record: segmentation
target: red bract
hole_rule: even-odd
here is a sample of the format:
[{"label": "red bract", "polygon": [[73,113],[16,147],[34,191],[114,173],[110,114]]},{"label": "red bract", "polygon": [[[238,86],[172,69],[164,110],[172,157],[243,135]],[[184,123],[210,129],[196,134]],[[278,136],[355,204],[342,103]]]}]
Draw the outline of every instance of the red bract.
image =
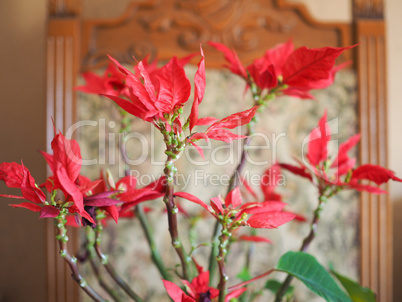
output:
[{"label": "red bract", "polygon": [[212,42],[207,43],[212,46],[216,49],[224,54],[225,60],[230,64],[224,66],[230,69],[232,73],[236,74],[244,78],[247,78],[247,74],[244,67],[239,58],[237,54],[234,50],[230,50],[228,47],[223,44],[210,41]]},{"label": "red bract", "polygon": [[259,236],[252,235],[254,236],[252,236],[242,235],[238,237],[238,240],[244,241],[257,242],[261,242],[272,243],[272,241],[266,238]]},{"label": "red bract", "polygon": [[86,72],[82,74],[83,77],[86,81],[86,85],[76,87],[76,91],[77,90],[87,93],[94,94],[105,94],[117,96],[126,94],[124,93],[125,86],[125,79],[124,75],[119,72],[114,64],[110,63],[108,67],[102,76],[100,76],[93,72]]},{"label": "red bract", "polygon": [[391,180],[402,182],[402,179],[396,177],[393,171],[389,170],[377,165],[367,164],[359,167],[353,171],[352,175],[351,180],[367,180],[375,182],[378,186]]},{"label": "red bract", "polygon": [[172,282],[171,281],[163,280],[163,283],[167,292],[171,299],[175,302],[196,302],[196,300],[195,300],[189,296],[178,286]]},{"label": "red bract", "polygon": [[116,104],[129,113],[146,121],[151,121],[155,118],[159,118],[160,114],[155,106],[156,96],[155,88],[147,72],[144,67],[143,62],[138,63],[137,67],[140,72],[141,77],[140,79],[121,65],[118,61],[110,57],[110,58],[125,76],[125,80],[129,91],[129,101],[125,99],[112,95],[103,94],[107,97],[113,100]]},{"label": "red bract", "polygon": [[83,195],[90,195],[95,194],[102,193],[107,191],[106,184],[103,178],[103,176],[101,176],[101,178],[94,181],[92,181],[87,177],[80,175],[79,175],[76,181],[76,183],[78,186]]},{"label": "red bract", "polygon": [[334,161],[331,165],[331,169],[332,168],[338,167],[338,175],[344,175],[348,173],[354,166],[356,162],[356,158],[351,158],[348,156],[348,152],[354,147],[356,146],[360,139],[360,134],[356,134],[343,143],[339,146],[338,156],[336,157]]},{"label": "red bract", "polygon": [[173,113],[176,106],[180,106],[184,103],[188,101],[191,91],[191,85],[185,74],[183,67],[179,65],[176,57],[174,57],[170,62],[160,69],[156,76],[159,82],[158,93],[155,103],[156,108],[162,113]]},{"label": "red bract", "polygon": [[206,301],[205,298],[213,299],[219,295],[219,291],[214,288],[209,286],[209,271],[204,271],[201,266],[197,265],[198,272],[198,276],[193,279],[191,283],[186,280],[182,280],[182,282],[185,286],[187,291],[191,298],[192,298],[196,301]]},{"label": "red bract", "polygon": [[327,160],[328,155],[327,146],[330,139],[330,132],[329,128],[327,124],[327,116],[326,111],[323,116],[319,122],[319,127],[313,130],[310,134],[308,147],[307,158],[314,167]]},{"label": "red bract", "polygon": [[312,182],[313,180],[312,175],[309,173],[311,172],[308,168],[303,165],[300,166],[300,167],[289,164],[283,163],[279,163],[280,167],[281,167],[284,169],[289,171],[294,174],[308,179]]},{"label": "red bract", "polygon": [[[310,49],[306,47],[302,47],[295,50],[292,42],[290,39],[288,42],[276,45],[271,49],[267,50],[263,57],[257,59],[245,68],[241,63],[235,51],[228,48],[222,44],[211,42],[209,44],[224,54],[224,56],[229,65],[226,66],[234,73],[240,76],[246,80],[248,85],[255,84],[261,89],[266,89],[279,88],[284,94],[302,98],[314,98],[309,94],[309,90],[326,88],[333,83],[335,73],[346,65],[344,64],[335,67],[335,59],[345,50],[355,46],[337,48],[329,47]],[[251,78],[252,82],[247,77],[246,69]]]},{"label": "red bract", "polygon": [[198,119],[198,107],[201,102],[202,102],[204,95],[206,83],[205,74],[205,65],[204,54],[202,49],[201,47],[201,52],[202,58],[198,65],[198,69],[195,75],[194,80],[194,84],[195,88],[194,93],[194,99],[191,111],[189,118],[189,126],[190,132],[199,120]]},{"label": "red bract", "polygon": [[[38,188],[33,177],[31,175],[29,170],[22,164],[18,164],[14,162],[9,163],[5,162],[0,164],[0,180],[4,181],[7,186],[11,188],[18,188],[21,190],[22,196],[0,194],[0,196],[7,197],[7,198],[24,199],[31,201],[32,203],[25,202],[18,204],[11,204],[12,207],[20,207],[28,209],[35,212],[40,212],[45,205],[46,199],[45,194]],[[44,212],[47,210],[46,208]]]},{"label": "red bract", "polygon": [[332,76],[333,68],[335,64],[335,60],[343,51],[354,47],[353,45],[348,47],[338,47],[340,48],[329,47],[310,49],[306,47],[301,47],[292,52],[289,56],[283,68],[283,83],[287,85],[301,90],[318,89],[324,88],[333,83],[331,82],[322,83],[322,80],[327,80]]},{"label": "red bract", "polygon": [[282,200],[282,196],[274,191],[276,190],[276,189],[279,184],[281,173],[279,164],[275,164],[270,167],[270,168],[266,170],[261,179],[261,189],[264,195],[264,200]]},{"label": "red bract", "polygon": [[[157,80],[155,76],[158,72],[160,69],[160,67],[158,67],[158,61],[159,60],[155,59],[151,62],[149,62],[149,58],[150,56],[149,54],[142,60],[143,66],[143,67],[149,75],[150,78],[152,82],[156,87],[158,84]],[[182,67],[189,63],[191,59],[198,55],[194,53],[178,59],[177,58],[177,63]],[[139,69],[138,70],[138,65],[134,65],[134,74],[139,78],[137,79],[141,80],[141,73]]]}]

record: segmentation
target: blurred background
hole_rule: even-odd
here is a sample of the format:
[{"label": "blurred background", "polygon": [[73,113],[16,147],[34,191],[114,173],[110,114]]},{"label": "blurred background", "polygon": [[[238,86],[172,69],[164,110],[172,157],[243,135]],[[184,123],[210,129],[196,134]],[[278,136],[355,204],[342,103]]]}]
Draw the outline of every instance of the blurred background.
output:
[{"label": "blurred background", "polygon": [[[37,150],[45,150],[46,108],[45,46],[46,40],[47,0],[1,0],[0,6],[0,161],[14,161],[19,162],[23,159],[25,165],[29,167],[36,179],[43,180],[46,176],[45,164]],[[17,211],[8,206],[8,201],[2,198],[0,202],[0,301],[46,301],[45,223],[27,211],[21,210]],[[401,137],[402,125],[402,37],[400,31],[402,27],[402,0],[386,0],[385,5],[385,16],[387,27],[387,37],[388,121],[389,167],[400,176],[402,175],[402,141]],[[391,183],[390,194],[393,206],[394,294],[394,301],[399,301],[397,297],[402,297],[402,287],[398,286],[402,281],[402,258],[398,256],[402,246],[402,184]],[[324,1],[320,0],[291,0],[287,2],[300,2],[305,4],[313,16],[319,21],[332,22],[346,22],[352,19],[351,0]],[[82,10],[85,17],[97,17],[110,18],[119,16],[125,11],[128,1],[96,0],[84,0]],[[1,194],[6,190],[2,182],[0,188]]]}]

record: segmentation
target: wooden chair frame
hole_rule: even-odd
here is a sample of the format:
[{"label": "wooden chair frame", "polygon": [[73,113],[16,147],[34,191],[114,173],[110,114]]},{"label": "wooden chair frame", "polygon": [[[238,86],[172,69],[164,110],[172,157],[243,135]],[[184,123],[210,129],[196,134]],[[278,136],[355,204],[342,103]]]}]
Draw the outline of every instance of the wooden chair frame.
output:
[{"label": "wooden chair frame", "polygon": [[[242,60],[246,62],[260,55],[267,48],[292,36],[296,45],[304,44],[311,47],[332,46],[342,46],[361,43],[353,55],[358,77],[359,103],[358,107],[359,124],[362,137],[360,147],[360,158],[362,162],[387,166],[387,122],[385,24],[382,0],[354,0],[353,5],[353,21],[349,23],[321,23],[313,19],[304,5],[288,4],[285,0],[253,1],[175,0],[134,2],[120,18],[109,20],[83,20],[80,14],[81,0],[50,0],[49,9],[47,48],[47,148],[49,152],[53,133],[52,116],[58,129],[64,130],[75,121],[75,97],[73,88],[80,71],[98,67],[105,63],[105,53],[111,53],[121,61],[129,62],[133,55],[140,59],[148,52],[162,60],[167,59],[173,55],[184,55],[197,50],[199,43],[210,39],[226,43],[237,50]],[[388,196],[376,196],[363,193],[361,197],[360,212],[361,271],[360,275],[362,284],[373,289],[381,302],[392,302],[392,237],[391,204]],[[59,257],[54,238],[55,232],[53,223],[49,221],[47,229],[48,295],[48,301],[78,301],[78,288],[73,282],[67,268]],[[212,52],[208,57],[208,67],[219,67],[222,63],[221,58]],[[128,33],[135,28],[135,40],[131,45],[127,40]],[[70,243],[77,246],[77,233],[72,232]],[[269,34],[270,39],[262,39],[263,34]]]}]

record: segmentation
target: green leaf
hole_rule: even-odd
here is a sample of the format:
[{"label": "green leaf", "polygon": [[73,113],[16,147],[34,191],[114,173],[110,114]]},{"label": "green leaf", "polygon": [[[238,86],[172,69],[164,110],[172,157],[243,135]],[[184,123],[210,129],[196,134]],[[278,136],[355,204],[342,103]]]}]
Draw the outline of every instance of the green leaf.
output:
[{"label": "green leaf", "polygon": [[250,280],[252,278],[247,267],[244,267],[242,270],[236,277],[244,282]]},{"label": "green leaf", "polygon": [[285,272],[297,278],[305,284],[309,289],[329,302],[352,302],[350,298],[342,291],[330,275],[321,264],[320,265],[313,256],[302,252],[288,252],[280,258],[276,268],[277,270]]},{"label": "green leaf", "polygon": [[376,302],[376,297],[373,291],[370,289],[362,286],[358,283],[352,280],[347,277],[342,275],[331,269],[331,273],[337,278],[348,293],[350,296],[353,302]]},{"label": "green leaf", "polygon": [[[282,284],[281,282],[275,279],[271,279],[267,281],[264,288],[269,290],[275,294],[277,293]],[[285,296],[288,300],[289,299],[293,296],[294,291],[294,287],[292,286],[288,286],[290,287],[286,290]]]}]

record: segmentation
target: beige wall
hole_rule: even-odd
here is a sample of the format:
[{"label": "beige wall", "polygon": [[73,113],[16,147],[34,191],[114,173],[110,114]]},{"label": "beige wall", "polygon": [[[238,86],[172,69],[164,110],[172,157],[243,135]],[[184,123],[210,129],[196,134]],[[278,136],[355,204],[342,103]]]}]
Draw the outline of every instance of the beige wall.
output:
[{"label": "beige wall", "polygon": [[352,18],[351,0],[338,0],[334,1],[312,0],[289,0],[286,2],[293,3],[301,3],[307,6],[312,16],[316,19],[321,21],[332,22],[351,22]]},{"label": "beige wall", "polygon": [[[402,77],[401,73],[402,69],[402,34],[401,36],[402,20],[401,16],[402,10],[402,1],[394,0],[388,0],[386,3],[387,32],[388,78],[388,95],[389,99],[388,116],[388,124],[389,134],[388,138],[389,148],[389,166],[400,176],[402,176],[402,137],[401,133],[402,127]],[[400,285],[402,282],[402,257],[399,256],[402,249],[402,184],[392,183],[390,192],[393,203],[394,247],[393,245],[394,257],[394,301],[398,301],[402,295],[402,288]]]},{"label": "beige wall", "polygon": [[[45,177],[44,162],[37,150],[43,149],[45,142],[45,89],[44,73],[45,55],[44,49],[45,29],[45,0],[35,0],[35,5],[29,0],[2,0],[0,4],[0,125],[0,162],[7,161],[13,161],[20,162],[23,157],[24,162],[38,181],[43,181]],[[46,289],[45,234],[44,221],[38,221],[38,216],[24,209],[14,209],[8,206],[9,200],[0,197],[0,302],[22,302],[26,301],[39,302],[46,301]],[[0,187],[1,194],[7,191],[1,182]]]}]

